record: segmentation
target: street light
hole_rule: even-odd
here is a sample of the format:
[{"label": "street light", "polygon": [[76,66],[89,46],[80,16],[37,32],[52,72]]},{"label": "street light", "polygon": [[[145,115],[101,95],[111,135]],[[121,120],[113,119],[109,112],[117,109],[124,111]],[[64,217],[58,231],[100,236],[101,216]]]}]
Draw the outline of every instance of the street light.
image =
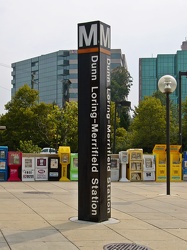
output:
[{"label": "street light", "polygon": [[167,167],[167,195],[170,195],[170,117],[169,94],[170,94],[175,91],[176,87],[177,87],[177,83],[174,77],[173,77],[169,75],[165,75],[160,78],[158,82],[158,87],[161,92],[165,94],[166,94],[166,124],[167,122],[166,129],[166,145],[167,161],[166,159]]},{"label": "street light", "polygon": [[178,96],[179,113],[179,145],[181,145],[181,147],[180,151],[182,152],[182,113],[181,109],[182,105],[181,90],[182,89],[181,84],[181,78],[182,76],[186,76],[187,78],[187,72],[183,72],[179,71],[179,75],[178,88],[179,95]]}]

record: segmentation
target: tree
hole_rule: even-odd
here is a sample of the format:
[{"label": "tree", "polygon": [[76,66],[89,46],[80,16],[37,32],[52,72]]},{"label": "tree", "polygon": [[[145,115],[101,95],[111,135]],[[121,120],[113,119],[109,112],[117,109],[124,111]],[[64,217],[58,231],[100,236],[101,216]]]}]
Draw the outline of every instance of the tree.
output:
[{"label": "tree", "polygon": [[131,118],[129,110],[129,107],[121,106],[122,107],[118,107],[118,109],[120,120],[120,127],[122,127],[126,130],[128,130],[129,127],[131,122]]},{"label": "tree", "polygon": [[20,141],[20,146],[18,150],[19,150],[24,153],[37,153],[41,152],[41,148],[36,145],[33,144],[32,140],[28,141]]},{"label": "tree", "polygon": [[[151,153],[153,149],[155,144],[166,144],[166,113],[165,106],[162,105],[160,100],[154,97],[145,97],[145,99],[139,103],[139,107],[135,107],[134,118],[130,127],[130,131],[129,138],[131,141],[131,147],[139,148],[143,148],[145,152]],[[171,144],[175,144],[177,140],[177,130],[175,124],[173,121],[172,112],[170,112],[170,140]]]},{"label": "tree", "polygon": [[23,85],[16,93],[12,100],[5,105],[5,107],[8,112],[0,118],[1,123],[7,127],[6,131],[4,131],[2,140],[4,144],[8,146],[10,150],[15,150],[19,149],[20,141],[28,141],[32,140],[33,144],[41,147],[41,148],[47,145],[50,145],[53,139],[53,135],[55,126],[55,107],[51,104],[43,104],[45,103],[38,104],[38,91],[32,89],[27,85]]},{"label": "tree", "polygon": [[34,129],[31,138],[33,142],[38,144],[41,148],[46,147],[56,147],[56,140],[55,136],[57,133],[58,121],[57,119],[60,112],[60,108],[57,105],[41,103],[33,107],[33,110],[36,115],[33,119]]},{"label": "tree", "polygon": [[117,111],[119,115],[120,119],[120,126],[125,128],[127,131],[130,124],[131,116],[130,118],[129,108],[128,108],[124,106],[119,106],[117,103],[117,102],[124,101],[126,100],[129,94],[131,86],[132,86],[132,77],[131,77],[129,72],[123,67],[118,67],[114,69],[113,68],[111,75],[111,100],[116,103],[117,107]]},{"label": "tree", "polygon": [[128,136],[128,132],[122,127],[118,128],[116,130],[116,152],[124,151],[128,149],[128,139],[127,141]]},{"label": "tree", "polygon": [[166,95],[160,91],[159,90],[155,92],[154,92],[152,96],[153,97],[154,97],[160,100],[162,105],[166,105]]},{"label": "tree", "polygon": [[77,102],[66,102],[66,104],[65,106],[59,114],[58,119],[58,126],[57,133],[58,141],[59,145],[64,146],[70,146],[71,150],[71,152],[78,152],[78,106]]},{"label": "tree", "polygon": [[23,87],[18,90],[12,100],[5,105],[5,108],[8,112],[4,115],[2,115],[1,119],[1,123],[3,123],[7,128],[4,134],[3,135],[3,141],[5,145],[9,146],[10,151],[11,150],[16,150],[18,149],[20,140],[24,141],[28,139],[28,135],[30,135],[31,128],[34,115],[35,115],[31,109],[31,108],[37,101],[38,96],[38,92],[35,90],[31,90],[28,85],[24,85]]},{"label": "tree", "polygon": [[35,90],[24,84],[16,93],[12,100],[5,105],[6,109],[8,112],[0,117],[1,125],[5,125],[7,129],[1,133],[0,132],[1,143],[8,146],[10,150],[37,151],[41,148],[46,147],[53,147],[58,148],[58,146],[70,146],[72,152],[77,152],[78,148],[78,107],[77,102],[66,103],[65,107],[61,109],[53,103],[53,104],[38,103],[38,91]]},{"label": "tree", "polygon": [[[172,112],[172,114],[173,124],[174,122],[177,128],[179,122],[178,111],[177,105],[173,103],[173,102],[170,97],[170,109]],[[157,92],[154,92],[152,96],[158,98],[160,100],[162,105],[166,106],[166,95],[160,91],[155,91]]]},{"label": "tree", "polygon": [[122,67],[118,67],[114,69],[113,69],[111,73],[111,100],[114,102],[126,100],[127,96],[128,97],[130,90],[131,85],[132,87],[132,78],[126,68]]}]

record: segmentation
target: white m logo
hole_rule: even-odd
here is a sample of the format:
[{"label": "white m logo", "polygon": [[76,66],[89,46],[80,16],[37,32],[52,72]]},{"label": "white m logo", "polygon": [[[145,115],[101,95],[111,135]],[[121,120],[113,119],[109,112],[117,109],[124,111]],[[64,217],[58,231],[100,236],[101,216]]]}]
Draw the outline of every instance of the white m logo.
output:
[{"label": "white m logo", "polygon": [[100,45],[110,49],[110,27],[107,27],[106,30],[106,35],[104,31],[104,27],[101,23],[100,28]]},{"label": "white m logo", "polygon": [[92,39],[93,36],[93,45],[97,45],[97,24],[92,24],[91,27],[90,31],[89,36],[87,36],[87,32],[86,31],[85,26],[80,26],[79,29],[79,47],[83,47],[83,39],[84,37],[85,45],[89,47],[91,43]]},{"label": "white m logo", "polygon": [[92,46],[99,45],[98,42],[99,38],[97,36],[97,29],[99,24],[100,26],[100,45],[110,49],[110,27],[107,26],[105,30],[104,26],[105,27],[103,24],[94,23],[96,24],[91,24],[91,27],[88,35],[85,26],[86,25],[80,26],[79,27],[79,47],[85,47],[83,46],[90,47],[92,42]]}]

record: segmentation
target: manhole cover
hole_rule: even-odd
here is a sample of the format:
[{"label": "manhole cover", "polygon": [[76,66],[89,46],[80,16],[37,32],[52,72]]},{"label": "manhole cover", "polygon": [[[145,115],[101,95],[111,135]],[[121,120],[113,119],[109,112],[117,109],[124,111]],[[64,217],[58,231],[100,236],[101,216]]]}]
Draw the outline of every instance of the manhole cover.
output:
[{"label": "manhole cover", "polygon": [[149,248],[144,246],[138,245],[134,243],[111,243],[113,244],[109,244],[105,245],[103,249],[106,250],[152,250]]},{"label": "manhole cover", "polygon": [[36,191],[27,191],[22,193],[31,194],[52,194],[50,192]]}]

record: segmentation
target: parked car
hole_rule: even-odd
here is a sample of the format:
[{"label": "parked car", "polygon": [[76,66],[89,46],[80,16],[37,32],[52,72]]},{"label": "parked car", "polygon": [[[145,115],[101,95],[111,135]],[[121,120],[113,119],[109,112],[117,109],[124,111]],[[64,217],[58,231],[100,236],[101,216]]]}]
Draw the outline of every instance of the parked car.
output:
[{"label": "parked car", "polygon": [[41,152],[39,153],[44,154],[56,154],[57,152],[55,148],[43,148]]}]

